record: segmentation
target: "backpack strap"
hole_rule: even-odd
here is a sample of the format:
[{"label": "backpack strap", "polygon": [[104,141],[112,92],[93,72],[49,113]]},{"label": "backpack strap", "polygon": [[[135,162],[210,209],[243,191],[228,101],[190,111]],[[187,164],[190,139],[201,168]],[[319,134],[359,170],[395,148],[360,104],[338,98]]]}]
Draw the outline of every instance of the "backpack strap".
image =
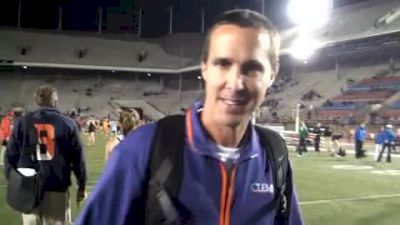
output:
[{"label": "backpack strap", "polygon": [[256,125],[255,128],[260,138],[260,141],[265,150],[268,162],[271,166],[273,179],[274,183],[274,189],[276,204],[276,215],[275,224],[280,225],[285,225],[289,224],[289,215],[290,203],[292,191],[292,186],[291,179],[286,179],[288,178],[289,166],[288,151],[284,139],[276,132],[266,128]]},{"label": "backpack strap", "polygon": [[[185,136],[185,117],[181,115],[172,116],[166,117],[157,122],[157,128],[152,141],[150,160],[148,175],[150,181],[148,181],[145,210],[145,225],[174,224],[178,223],[181,219],[178,211],[175,197],[179,194],[183,173],[183,163]],[[279,134],[269,129],[258,126],[254,126],[260,138],[261,145],[265,148],[268,162],[271,166],[273,175],[276,210],[276,215],[275,224],[280,225],[288,225],[290,199],[292,192],[292,184],[290,179],[287,179],[289,168],[288,151],[284,140]]]},{"label": "backpack strap", "polygon": [[36,152],[37,146],[39,144],[38,139],[38,134],[34,124],[34,113],[32,112],[21,118],[22,130],[23,137],[22,138],[21,153],[17,167],[21,166],[20,165],[24,167],[28,166],[32,166],[33,167],[37,170],[38,168],[38,164]]},{"label": "backpack strap", "polygon": [[175,115],[173,116],[166,117],[157,122],[157,128],[154,136],[152,142],[148,175],[150,180],[149,180],[147,188],[147,194],[145,210],[145,225],[174,224],[180,220],[180,216],[175,204],[175,198],[179,193],[179,191],[183,174],[183,161],[185,137],[185,117],[181,115]]}]

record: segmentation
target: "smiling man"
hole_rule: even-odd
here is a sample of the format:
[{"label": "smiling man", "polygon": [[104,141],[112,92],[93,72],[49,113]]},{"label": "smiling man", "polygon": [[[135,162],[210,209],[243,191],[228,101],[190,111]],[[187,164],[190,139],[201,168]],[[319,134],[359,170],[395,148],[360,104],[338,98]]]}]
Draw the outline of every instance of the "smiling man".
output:
[{"label": "smiling man", "polygon": [[[249,121],[249,117],[254,110],[262,103],[268,87],[273,83],[278,69],[278,59],[279,39],[276,30],[266,21],[251,21],[251,19],[263,19],[260,15],[251,13],[248,11],[243,11],[243,17],[248,16],[247,20],[240,21],[236,14],[224,14],[227,18],[214,26],[206,40],[201,66],[202,75],[206,85],[206,98],[202,115],[201,120],[206,129],[216,141],[216,142],[228,147],[236,147],[244,134]],[[238,19],[234,24],[230,20]],[[265,22],[265,28],[261,23]],[[251,22],[255,22],[254,26]]]},{"label": "smiling man", "polygon": [[[287,152],[280,137],[257,127],[250,122],[251,115],[263,102],[267,89],[274,81],[278,71],[279,41],[278,32],[264,16],[250,10],[233,10],[225,13],[210,30],[205,41],[201,65],[201,71],[205,84],[205,102],[195,102],[184,117],[168,117],[156,123],[144,126],[127,136],[114,150],[106,169],[79,218],[76,224],[142,224],[249,225],[303,225],[295,190],[292,184],[292,173],[287,161]],[[285,167],[276,162],[287,162]]]}]

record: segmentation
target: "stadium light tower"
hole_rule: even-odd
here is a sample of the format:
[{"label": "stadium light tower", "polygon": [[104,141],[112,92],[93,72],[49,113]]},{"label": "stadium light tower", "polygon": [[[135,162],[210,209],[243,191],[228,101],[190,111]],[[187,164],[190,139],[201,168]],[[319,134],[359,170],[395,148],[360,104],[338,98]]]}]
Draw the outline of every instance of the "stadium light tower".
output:
[{"label": "stadium light tower", "polygon": [[302,27],[302,29],[313,29],[318,28],[324,25],[328,22],[330,14],[332,7],[333,0],[291,0],[288,4],[287,9],[287,13],[292,22]]},{"label": "stadium light tower", "polygon": [[301,60],[305,60],[312,56],[312,55],[321,45],[319,41],[315,37],[315,30],[322,27],[328,22],[332,8],[333,0],[292,0],[288,3],[287,10],[288,16],[293,23],[297,25],[298,35],[297,39],[294,40],[290,48],[290,52],[293,57]]}]

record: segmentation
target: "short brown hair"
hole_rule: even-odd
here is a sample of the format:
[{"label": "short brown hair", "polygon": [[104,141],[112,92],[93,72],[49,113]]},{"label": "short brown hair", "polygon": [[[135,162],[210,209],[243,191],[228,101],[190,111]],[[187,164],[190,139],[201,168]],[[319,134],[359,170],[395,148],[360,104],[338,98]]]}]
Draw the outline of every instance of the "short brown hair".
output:
[{"label": "short brown hair", "polygon": [[37,87],[34,93],[35,103],[39,106],[47,106],[54,107],[55,105],[55,103],[58,99],[57,95],[57,91],[53,86],[49,85],[44,85]]},{"label": "short brown hair", "polygon": [[245,9],[240,9],[236,10],[231,10],[224,13],[221,16],[211,28],[208,32],[204,41],[201,58],[201,60],[203,63],[207,62],[209,53],[210,42],[212,33],[218,26],[231,24],[232,25],[236,25],[240,27],[251,28],[260,28],[264,29],[269,33],[270,39],[270,48],[268,54],[273,72],[278,73],[279,63],[280,36],[278,31],[268,18],[254,11],[249,10]]}]

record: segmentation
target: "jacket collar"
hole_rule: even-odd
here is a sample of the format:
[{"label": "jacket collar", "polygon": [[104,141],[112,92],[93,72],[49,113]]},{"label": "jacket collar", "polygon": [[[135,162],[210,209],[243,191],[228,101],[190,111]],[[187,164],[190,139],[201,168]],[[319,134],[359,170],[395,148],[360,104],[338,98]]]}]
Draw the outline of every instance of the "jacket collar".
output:
[{"label": "jacket collar", "polygon": [[50,113],[59,113],[59,112],[55,107],[41,106],[35,110],[32,114],[35,116],[33,117],[41,117],[38,115],[42,115]]},{"label": "jacket collar", "polygon": [[[191,150],[197,153],[219,159],[217,152],[217,148],[216,144],[209,136],[204,128],[201,123],[200,117],[200,113],[203,108],[202,102],[195,102],[190,109],[186,112],[186,130],[187,140],[189,144]],[[248,159],[257,157],[260,153],[261,147],[259,140],[259,137],[253,125],[249,123],[247,131],[247,135],[249,135],[247,139],[240,149],[240,158],[236,161],[243,161]]]},{"label": "jacket collar", "polygon": [[54,107],[45,106],[41,106],[36,110],[39,111],[53,111],[58,112],[58,110]]}]

